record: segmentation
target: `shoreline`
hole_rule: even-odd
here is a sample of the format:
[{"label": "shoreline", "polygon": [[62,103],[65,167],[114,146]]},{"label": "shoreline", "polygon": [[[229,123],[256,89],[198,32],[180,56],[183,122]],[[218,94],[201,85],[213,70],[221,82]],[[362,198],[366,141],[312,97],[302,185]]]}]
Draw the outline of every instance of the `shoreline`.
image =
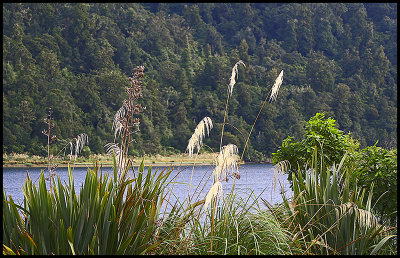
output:
[{"label": "shoreline", "polygon": [[[189,157],[184,154],[176,154],[163,156],[158,154],[149,156],[133,157],[128,157],[132,160],[134,168],[140,166],[143,159],[145,166],[198,166],[209,166],[214,164],[218,153],[203,153],[193,157]],[[47,161],[45,157],[33,156],[26,154],[14,154],[3,154],[3,168],[14,168],[37,167],[41,167],[46,168],[48,165]],[[111,156],[95,154],[88,157],[89,158],[78,157],[76,161],[72,161],[63,159],[55,158],[51,159],[51,164],[56,164],[60,167],[68,167],[68,163],[73,167],[92,167],[95,162],[104,167],[112,167],[113,164]],[[242,162],[243,165],[246,162]]]},{"label": "shoreline", "polygon": [[[150,163],[144,162],[145,167],[146,166],[180,166],[178,165],[185,166],[193,166],[191,165],[200,166],[209,166],[214,164],[212,163],[205,163],[183,162],[152,162]],[[31,167],[35,168],[40,167],[47,167],[47,164],[34,164],[28,163],[30,164],[24,163],[25,164],[18,163],[20,164],[3,164],[3,168],[27,168]],[[93,163],[71,163],[71,167],[84,167],[93,166]],[[99,166],[108,167],[112,167],[112,163],[105,163],[99,162]],[[63,164],[58,164],[58,167],[68,167],[68,163],[61,163]],[[141,162],[134,162],[133,166],[135,167],[139,167]],[[243,161],[242,164],[246,164]]]},{"label": "shoreline", "polygon": [[[171,163],[165,162],[160,162],[148,163],[144,162],[145,167],[152,166],[158,167],[181,166],[211,166],[215,164],[213,163],[204,163],[184,162],[169,162]],[[24,163],[26,164],[3,164],[3,168],[37,168],[41,167],[45,168],[48,166],[45,164],[28,164]],[[93,163],[73,163],[72,162],[71,167],[93,167]],[[242,162],[241,165],[258,164],[271,164],[273,163],[267,162]],[[99,166],[106,167],[112,167],[112,163],[99,163]],[[68,163],[64,164],[65,163],[61,164],[57,164],[59,168],[66,168],[68,167]],[[141,163],[135,163],[134,162],[133,167],[139,167]]]},{"label": "shoreline", "polygon": [[[215,164],[215,160],[219,153],[203,153],[193,157],[189,157],[184,154],[177,154],[165,156],[157,154],[157,155],[137,157],[129,157],[133,162],[133,167],[139,167],[143,159],[145,166],[210,166]],[[48,165],[44,157],[34,156],[30,156],[26,154],[3,154],[3,168],[27,168],[31,167],[35,168],[40,167],[46,168]],[[56,159],[51,160],[51,164],[56,164],[60,167],[68,167],[68,163],[73,167],[93,167],[94,162],[95,162],[104,167],[112,167],[113,164],[111,156],[95,154],[87,158],[80,157],[75,161]],[[262,161],[260,162],[242,162],[241,165],[246,164],[273,164],[268,161]]]}]

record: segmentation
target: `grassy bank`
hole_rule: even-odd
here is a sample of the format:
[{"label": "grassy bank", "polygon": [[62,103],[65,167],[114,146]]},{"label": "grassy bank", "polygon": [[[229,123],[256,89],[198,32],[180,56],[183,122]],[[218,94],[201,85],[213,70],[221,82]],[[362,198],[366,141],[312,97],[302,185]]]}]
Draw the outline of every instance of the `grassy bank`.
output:
[{"label": "grassy bank", "polygon": [[[191,165],[209,165],[213,163],[218,154],[219,153],[202,153],[197,156],[197,158],[190,158],[186,155],[182,154],[177,154],[165,156],[159,155],[147,155],[139,157],[128,157],[134,161],[134,165],[140,165],[141,160],[144,158],[146,164],[153,165]],[[27,167],[25,166],[38,167],[47,166],[47,159],[48,158],[34,155],[10,153],[12,154],[3,154],[3,167]],[[61,158],[53,157],[51,159],[52,164],[57,164],[61,167],[67,167],[69,162],[74,166],[81,166],[92,165],[94,161],[96,161],[104,166],[112,166],[112,157],[108,155],[96,154],[87,157],[82,156],[72,161],[67,157],[65,159]]]}]

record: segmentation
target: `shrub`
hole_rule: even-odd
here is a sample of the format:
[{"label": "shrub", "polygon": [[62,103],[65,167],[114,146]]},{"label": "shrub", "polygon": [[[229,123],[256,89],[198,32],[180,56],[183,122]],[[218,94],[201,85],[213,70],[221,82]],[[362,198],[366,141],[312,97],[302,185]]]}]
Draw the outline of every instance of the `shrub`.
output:
[{"label": "shrub", "polygon": [[331,168],[317,164],[317,148],[315,148],[310,169],[306,170],[304,181],[300,172],[296,175],[292,172],[293,184],[293,199],[290,200],[283,196],[285,207],[290,218],[285,219],[290,222],[289,229],[294,232],[293,239],[302,238],[304,253],[335,254],[370,254],[387,253],[386,247],[391,247],[388,240],[395,238],[397,234],[388,235],[391,229],[379,223],[377,217],[374,216],[372,207],[373,183],[369,192],[364,189],[360,189],[356,184],[350,184],[351,174],[348,167],[344,169],[342,166],[346,158],[345,154],[339,165],[334,164]]},{"label": "shrub", "polygon": [[324,113],[318,113],[306,123],[306,132],[300,142],[292,142],[293,137],[288,136],[283,142],[281,147],[273,155],[273,163],[276,164],[282,161],[287,160],[290,164],[288,180],[292,182],[292,173],[296,174],[301,171],[303,175],[302,176],[304,179],[306,168],[310,167],[310,163],[312,159],[313,151],[316,146],[319,149],[317,163],[323,158],[325,167],[331,167],[334,163],[339,164],[341,159],[347,151],[350,155],[359,147],[359,143],[348,134],[347,135],[335,127],[335,119],[329,118],[324,120]]},{"label": "shrub", "polygon": [[84,146],[82,150],[82,154],[85,158],[89,158],[89,157],[91,154],[91,148],[90,150],[89,146]]},{"label": "shrub", "polygon": [[390,225],[397,225],[397,197],[398,199],[397,190],[397,150],[387,150],[375,145],[363,149],[355,154],[354,159],[354,171],[353,176],[357,181],[358,186],[362,187],[369,191],[371,190],[371,184],[374,183],[374,188],[372,200],[375,205],[374,208],[380,217],[385,217],[390,219]]}]

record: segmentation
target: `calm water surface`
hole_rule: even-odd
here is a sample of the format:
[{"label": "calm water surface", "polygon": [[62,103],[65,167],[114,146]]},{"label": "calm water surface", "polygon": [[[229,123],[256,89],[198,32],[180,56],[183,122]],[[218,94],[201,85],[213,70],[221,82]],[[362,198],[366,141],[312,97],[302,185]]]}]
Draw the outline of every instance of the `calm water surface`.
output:
[{"label": "calm water surface", "polygon": [[[245,164],[240,167],[239,173],[241,177],[235,184],[235,188],[241,196],[246,197],[249,192],[253,191],[255,195],[259,196],[273,204],[282,201],[280,191],[286,191],[286,196],[292,196],[286,174],[280,177],[282,188],[278,182],[274,192],[274,171],[271,164]],[[187,198],[189,190],[189,184],[192,176],[192,183],[190,189],[190,195],[194,199],[200,200],[205,197],[212,184],[212,180],[210,177],[214,166],[183,166],[174,168],[170,177],[171,179],[177,175],[174,181],[179,183],[168,185],[168,189],[172,189],[172,194],[170,200],[173,204],[177,200],[182,202]],[[22,188],[28,171],[36,186],[38,186],[38,178],[42,169],[47,169],[43,168],[3,168],[3,186],[7,196],[11,196],[16,203],[23,203],[23,197]],[[77,167],[73,169],[75,189],[78,195],[86,175],[87,168],[81,167]],[[68,168],[57,168],[56,172],[60,177],[62,182],[68,183]],[[228,194],[233,186],[233,179],[229,179],[229,182],[222,182],[224,194]],[[161,167],[153,166],[151,172],[156,173],[167,167]],[[103,168],[103,173],[107,172],[112,174],[112,168]],[[147,172],[147,167],[145,167],[145,175]],[[139,171],[136,166],[135,172]],[[133,177],[131,169],[130,176]]]}]

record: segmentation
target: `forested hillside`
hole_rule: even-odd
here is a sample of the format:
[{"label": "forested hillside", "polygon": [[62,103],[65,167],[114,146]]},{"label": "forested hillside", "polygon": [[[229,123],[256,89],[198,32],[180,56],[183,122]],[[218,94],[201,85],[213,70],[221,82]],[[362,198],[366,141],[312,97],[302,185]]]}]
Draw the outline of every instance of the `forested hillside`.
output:
[{"label": "forested hillside", "polygon": [[229,112],[223,142],[236,144],[241,152],[251,127],[265,98],[281,70],[286,73],[276,102],[266,104],[256,124],[250,140],[246,159],[259,160],[270,156],[288,135],[301,138],[307,120],[318,112],[335,119],[340,129],[359,141],[362,147],[373,145],[379,140],[377,145],[386,148],[397,148],[397,3],[337,3],[290,4],[248,3],[155,4],[125,3],[90,4],[74,3],[3,3],[3,151],[44,155],[47,138],[41,132],[47,125],[42,121],[47,115],[48,108],[52,108],[55,125],[53,131],[58,140],[52,146],[54,152],[61,148],[65,139],[70,139],[81,133],[89,135],[89,147],[92,153],[105,153],[104,145],[114,140],[112,125],[113,118],[126,96],[125,87],[129,85],[128,76],[132,76],[132,69],[140,64],[145,67],[141,103],[147,108],[140,116],[140,132],[135,135],[130,154],[183,152],[196,125],[203,117],[209,116],[215,126],[204,143],[216,151],[219,145],[229,81],[233,65],[241,59],[247,67],[240,66],[238,79],[229,102]]}]

